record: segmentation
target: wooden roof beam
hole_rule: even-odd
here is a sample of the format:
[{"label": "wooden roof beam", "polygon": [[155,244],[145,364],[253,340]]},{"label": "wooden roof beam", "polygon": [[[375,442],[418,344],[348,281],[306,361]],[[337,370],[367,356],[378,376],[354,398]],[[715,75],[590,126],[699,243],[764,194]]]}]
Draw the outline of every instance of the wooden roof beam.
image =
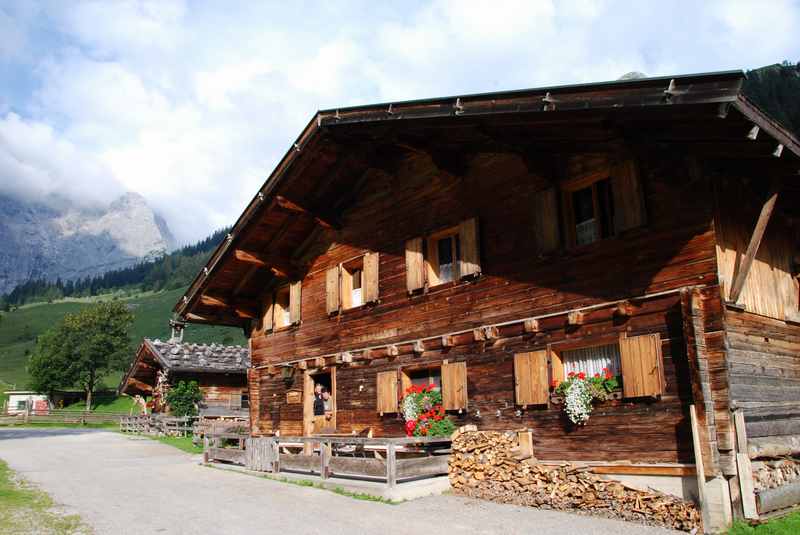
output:
[{"label": "wooden roof beam", "polygon": [[343,226],[341,224],[333,215],[323,214],[316,210],[301,206],[295,202],[290,200],[283,196],[277,195],[275,198],[275,204],[282,209],[311,216],[318,224],[326,228],[339,229]]},{"label": "wooden roof beam", "polygon": [[126,382],[125,391],[128,387],[132,387],[142,392],[151,393],[153,392],[153,387],[147,384],[132,377],[129,377]]},{"label": "wooden roof beam", "polygon": [[290,280],[296,277],[296,270],[289,260],[284,258],[257,252],[240,249],[234,250],[234,257],[237,261],[248,264],[255,267],[268,269],[277,276]]},{"label": "wooden roof beam", "polygon": [[766,229],[774,209],[780,189],[781,183],[775,178],[772,183],[768,197],[762,206],[761,210],[744,256],[743,256],[733,279],[729,296],[729,301],[733,303],[737,302],[739,298],[753,262],[756,256]]},{"label": "wooden roof beam", "polygon": [[249,319],[253,319],[257,317],[258,306],[256,302],[251,300],[237,299],[230,299],[202,294],[200,297],[200,303],[205,306],[230,309],[240,318]]}]

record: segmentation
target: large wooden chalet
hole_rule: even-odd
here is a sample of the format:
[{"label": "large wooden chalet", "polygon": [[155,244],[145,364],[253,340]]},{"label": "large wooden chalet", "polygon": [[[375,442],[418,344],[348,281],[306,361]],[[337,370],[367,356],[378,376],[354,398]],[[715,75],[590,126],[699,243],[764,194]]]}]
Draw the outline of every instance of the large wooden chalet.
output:
[{"label": "large wooden chalet", "polygon": [[[591,462],[611,473],[667,479],[686,484],[700,462],[722,509],[739,508],[737,454],[750,441],[800,433],[800,323],[797,250],[800,237],[800,144],[741,94],[744,75],[738,71],[461,96],[320,111],[312,118],[174,310],[188,322],[240,326],[249,335],[253,358],[249,374],[252,434],[309,434],[313,428],[310,392],[315,381],[329,386],[334,394],[332,427],[345,434],[370,428],[377,437],[405,434],[397,398],[407,384],[432,382],[441,388],[446,408],[458,425],[474,424],[483,429],[531,429],[537,459]],[[549,389],[571,371],[593,372],[605,367],[622,376],[622,398],[599,403],[586,426],[571,426]],[[696,412],[696,431],[692,433],[691,404]]]}]

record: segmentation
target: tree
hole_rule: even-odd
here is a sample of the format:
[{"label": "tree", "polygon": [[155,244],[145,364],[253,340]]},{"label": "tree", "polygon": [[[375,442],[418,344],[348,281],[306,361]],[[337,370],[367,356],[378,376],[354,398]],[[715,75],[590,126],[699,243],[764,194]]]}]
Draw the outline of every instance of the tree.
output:
[{"label": "tree", "polygon": [[50,393],[59,388],[80,387],[85,393],[87,410],[91,409],[92,395],[105,376],[123,367],[130,348],[129,328],[134,318],[125,305],[118,303],[101,303],[72,314],[68,314],[54,327],[39,338],[36,353],[31,360],[29,371],[32,378],[32,387],[40,391]]},{"label": "tree", "polygon": [[172,414],[179,417],[197,415],[197,410],[196,404],[202,400],[202,394],[196,381],[181,381],[169,389],[166,395],[166,401]]}]

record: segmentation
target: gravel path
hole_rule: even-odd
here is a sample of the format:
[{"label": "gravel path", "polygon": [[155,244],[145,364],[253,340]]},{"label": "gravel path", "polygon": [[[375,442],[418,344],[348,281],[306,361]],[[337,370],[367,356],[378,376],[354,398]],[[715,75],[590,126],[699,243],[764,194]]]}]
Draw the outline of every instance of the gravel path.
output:
[{"label": "gravel path", "polygon": [[125,436],[107,431],[72,429],[0,429],[0,457],[27,479],[38,484],[69,512],[77,513],[100,534],[226,534],[265,533],[338,535],[407,533],[416,535],[434,530],[449,533],[633,535],[663,535],[676,532],[610,520],[536,509],[502,505],[451,496],[436,496],[393,505],[361,501],[318,489],[306,488],[197,465],[198,458],[152,440]]}]

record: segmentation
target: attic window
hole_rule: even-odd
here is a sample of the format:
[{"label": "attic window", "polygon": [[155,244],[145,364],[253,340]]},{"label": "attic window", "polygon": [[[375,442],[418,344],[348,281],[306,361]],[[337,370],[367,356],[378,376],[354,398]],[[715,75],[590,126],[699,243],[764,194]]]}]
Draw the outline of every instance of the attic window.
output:
[{"label": "attic window", "polygon": [[572,232],[573,244],[577,246],[589,244],[613,236],[614,222],[614,209],[611,188],[611,182],[607,177],[595,181],[588,185],[574,189],[568,192],[565,210],[568,220],[568,230]]},{"label": "attic window", "polygon": [[458,277],[459,269],[459,263],[461,255],[458,228],[455,227],[428,237],[427,257],[429,286],[455,281]]},{"label": "attic window", "polygon": [[364,256],[353,261],[342,265],[341,277],[342,291],[342,309],[354,308],[364,304],[362,289],[363,279],[363,267]]}]

